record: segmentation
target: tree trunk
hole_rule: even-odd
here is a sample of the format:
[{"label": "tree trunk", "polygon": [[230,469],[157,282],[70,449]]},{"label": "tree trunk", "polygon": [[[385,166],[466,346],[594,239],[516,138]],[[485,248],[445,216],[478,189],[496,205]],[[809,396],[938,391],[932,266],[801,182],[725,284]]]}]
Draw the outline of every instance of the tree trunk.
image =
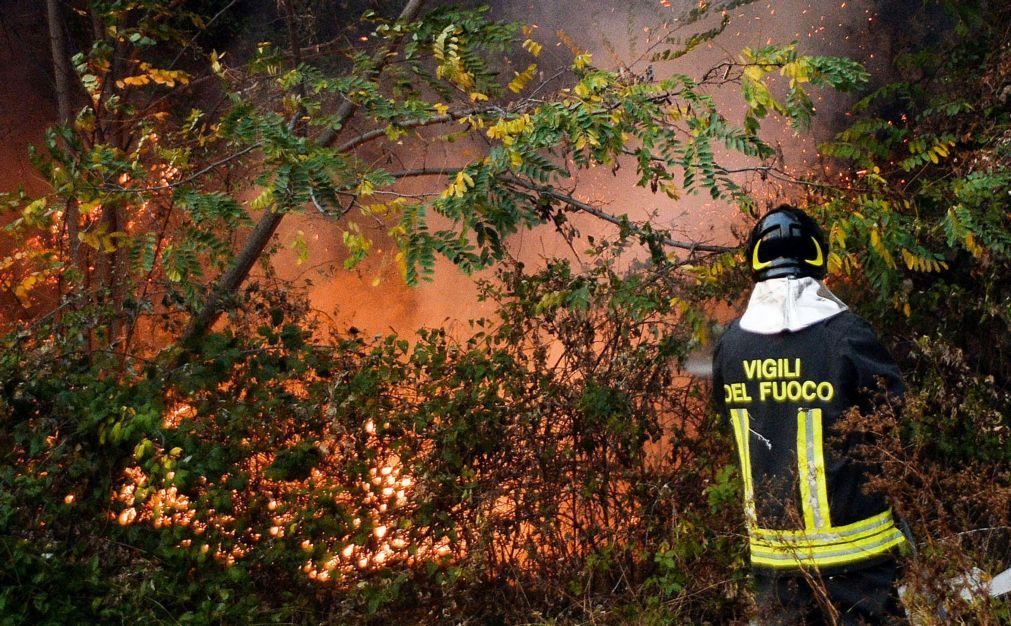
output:
[{"label": "tree trunk", "polygon": [[[64,125],[69,123],[71,115],[71,75],[68,59],[61,8],[59,0],[46,0],[49,35],[54,72],[54,81],[58,108],[59,124]],[[77,201],[71,198],[66,204],[64,215],[68,242],[69,257],[73,266],[78,269],[82,269],[80,254],[79,227],[79,213]]]},{"label": "tree trunk", "polygon": [[58,108],[59,120],[63,125],[70,119],[70,70],[67,58],[66,45],[59,0],[46,0],[50,43],[54,66],[55,86]]}]

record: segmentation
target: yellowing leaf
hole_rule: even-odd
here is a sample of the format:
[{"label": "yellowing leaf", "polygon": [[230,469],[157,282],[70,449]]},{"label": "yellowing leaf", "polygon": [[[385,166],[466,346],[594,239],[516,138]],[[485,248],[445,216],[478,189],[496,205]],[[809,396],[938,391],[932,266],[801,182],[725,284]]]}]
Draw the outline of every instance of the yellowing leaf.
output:
[{"label": "yellowing leaf", "polygon": [[274,202],[273,193],[272,189],[266,188],[255,198],[250,203],[250,207],[254,210],[263,210],[272,206]]},{"label": "yellowing leaf", "polygon": [[[680,314],[685,314],[690,308],[690,304],[684,300],[678,297],[674,297],[669,301],[670,307]],[[689,269],[695,269],[693,267]]]},{"label": "yellowing leaf", "polygon": [[126,86],[143,86],[148,84],[151,80],[149,76],[145,74],[141,75],[131,76],[117,81],[117,87],[123,88]]},{"label": "yellowing leaf", "polygon": [[362,234],[358,225],[354,223],[349,223],[349,229],[342,233],[343,242],[350,254],[349,258],[345,259],[344,267],[349,270],[362,261],[371,249],[373,245],[372,240]]},{"label": "yellowing leaf", "polygon": [[387,137],[390,141],[396,141],[404,136],[409,132],[407,130],[401,127],[390,124],[386,126],[384,130]]},{"label": "yellowing leaf", "polygon": [[507,87],[514,93],[518,93],[523,90],[534,76],[537,69],[537,64],[530,64],[522,73],[516,72],[513,80],[508,83]]},{"label": "yellowing leaf", "polygon": [[889,267],[893,268],[897,267],[893,257],[881,239],[880,234],[877,228],[872,228],[869,235],[871,248],[884,260]]},{"label": "yellowing leaf", "polygon": [[114,252],[117,248],[116,241],[126,239],[127,237],[126,233],[122,232],[113,232],[100,237],[100,242],[102,247],[102,251],[108,253]]},{"label": "yellowing leaf", "polygon": [[356,188],[356,194],[361,197],[366,197],[370,196],[374,193],[375,189],[374,185],[371,181],[367,179],[363,179]]},{"label": "yellowing leaf", "polygon": [[516,118],[509,120],[502,119],[492,126],[486,131],[489,138],[494,139],[500,139],[505,146],[510,146],[514,143],[515,138],[532,126],[532,120],[529,114],[525,114]]},{"label": "yellowing leaf", "polygon": [[184,85],[189,82],[189,78],[187,74],[180,70],[168,70],[155,68],[148,70],[152,81],[158,84],[173,87],[178,83]]},{"label": "yellowing leaf", "polygon": [[481,117],[471,116],[467,116],[460,119],[459,122],[461,124],[470,126],[470,127],[479,129],[484,127],[484,122]]},{"label": "yellowing leaf", "polygon": [[31,290],[40,282],[40,278],[38,274],[33,273],[24,278],[14,289],[14,293],[23,307],[27,308],[31,306],[31,301],[28,295]]},{"label": "yellowing leaf", "polygon": [[225,54],[218,55],[217,51],[212,51],[210,55],[210,66],[212,70],[216,75],[221,76],[223,73],[223,68],[220,62],[220,60]]},{"label": "yellowing leaf", "polygon": [[835,252],[830,252],[828,259],[828,269],[830,273],[835,274],[841,271],[843,266],[841,258],[839,254]]},{"label": "yellowing leaf", "polygon": [[40,227],[45,226],[46,211],[45,213],[46,204],[45,199],[39,198],[28,204],[22,211],[22,218],[27,226]]},{"label": "yellowing leaf", "polygon": [[120,232],[107,233],[107,225],[103,223],[97,227],[91,230],[78,233],[79,240],[96,250],[108,253],[114,252],[117,248],[116,241],[128,238],[126,233]]},{"label": "yellowing leaf", "polygon": [[592,59],[592,55],[588,53],[577,54],[574,59],[573,68],[579,70],[583,69],[591,63]]},{"label": "yellowing leaf", "polygon": [[522,47],[532,54],[535,57],[539,56],[544,46],[531,39],[527,39],[523,42]]},{"label": "yellowing leaf", "polygon": [[451,53],[456,49],[458,39],[453,35],[456,31],[456,26],[449,24],[436,38],[433,45],[433,54],[440,63],[446,61],[448,52]]},{"label": "yellowing leaf", "polygon": [[468,189],[474,187],[475,184],[473,178],[465,171],[459,171],[454,180],[449,187],[440,194],[442,198],[455,197],[462,197]]},{"label": "yellowing leaf", "polygon": [[908,269],[913,270],[915,263],[915,257],[912,253],[907,250],[903,249],[901,252],[904,261]]},{"label": "yellowing leaf", "polygon": [[974,236],[971,232],[967,232],[963,239],[963,242],[967,250],[977,259],[983,257],[984,249],[976,241]]},{"label": "yellowing leaf", "polygon": [[446,104],[440,103],[434,103],[432,106],[434,110],[438,112],[440,115],[444,115],[448,112],[449,108]]},{"label": "yellowing leaf", "polygon": [[565,291],[553,291],[544,294],[538,303],[535,307],[535,311],[539,313],[554,309],[561,305],[567,295]]},{"label": "yellowing leaf", "polygon": [[406,254],[402,251],[399,251],[395,256],[395,261],[400,272],[402,278],[406,280],[408,267]]},{"label": "yellowing leaf", "polygon": [[810,81],[809,64],[802,60],[799,60],[794,62],[785,64],[780,71],[781,74],[790,78],[790,87],[792,88],[799,83],[805,83]]},{"label": "yellowing leaf", "polygon": [[765,76],[765,72],[760,66],[756,65],[751,65],[746,67],[743,74],[745,78],[752,80],[750,81],[759,82]]},{"label": "yellowing leaf", "polygon": [[660,187],[665,194],[672,200],[680,200],[680,195],[678,189],[673,183],[669,182],[664,182],[660,184]]},{"label": "yellowing leaf", "polygon": [[298,230],[294,238],[288,247],[296,253],[296,265],[302,265],[308,258],[308,246],[305,237],[304,231]]}]

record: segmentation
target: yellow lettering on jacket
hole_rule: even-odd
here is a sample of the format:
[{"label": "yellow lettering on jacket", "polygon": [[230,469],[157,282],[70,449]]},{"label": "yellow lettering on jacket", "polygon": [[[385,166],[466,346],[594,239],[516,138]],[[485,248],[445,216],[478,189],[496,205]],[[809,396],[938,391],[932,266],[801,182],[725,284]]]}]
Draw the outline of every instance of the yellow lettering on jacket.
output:
[{"label": "yellow lettering on jacket", "polygon": [[[751,359],[742,361],[745,378],[750,381],[758,378],[757,402],[797,403],[802,402],[829,402],[834,398],[835,392],[832,383],[827,381],[801,380],[802,362],[801,358],[770,358],[768,359]],[[755,401],[749,392],[746,382],[735,382],[724,385],[726,403],[742,404]]]},{"label": "yellow lettering on jacket", "polygon": [[725,394],[725,402],[730,403],[745,403],[752,402],[753,398],[748,393],[746,383],[742,382],[738,382],[740,383],[724,384]]},{"label": "yellow lettering on jacket", "polygon": [[778,359],[750,359],[742,362],[745,375],[748,380],[760,379],[764,380],[783,379],[799,379],[801,374],[801,359],[776,358]]},{"label": "yellow lettering on jacket", "polygon": [[803,381],[790,380],[792,381],[760,381],[759,386],[759,402],[775,401],[780,403],[801,401],[810,402],[816,401],[829,402],[834,398],[834,387],[829,381],[818,382],[809,380]]}]

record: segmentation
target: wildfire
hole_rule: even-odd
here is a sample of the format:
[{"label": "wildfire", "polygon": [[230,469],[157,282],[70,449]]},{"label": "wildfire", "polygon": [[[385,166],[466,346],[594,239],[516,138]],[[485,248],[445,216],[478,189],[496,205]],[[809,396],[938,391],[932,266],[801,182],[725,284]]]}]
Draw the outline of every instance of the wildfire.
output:
[{"label": "wildfire", "polygon": [[[153,454],[163,466],[156,479],[138,465],[126,469],[112,500],[116,509],[109,517],[122,526],[146,524],[155,529],[186,528],[189,534],[178,541],[178,548],[207,554],[226,567],[236,563],[264,541],[293,542],[307,555],[301,570],[313,582],[335,584],[357,571],[387,567],[395,563],[407,565],[450,558],[455,550],[449,538],[426,539],[426,528],[413,528],[404,516],[410,514],[411,492],[416,483],[396,454],[376,454],[364,478],[342,486],[343,473],[338,470],[347,459],[338,435],[316,446],[327,452],[306,478],[298,480],[272,480],[267,477],[277,454],[260,451],[248,456],[242,470],[254,479],[248,490],[231,490],[231,512],[216,511],[202,496],[214,484],[226,484],[232,476],[222,475],[215,481],[201,475],[195,482],[197,487],[185,493],[175,482],[181,449],[165,450],[149,442],[139,449],[142,455]],[[359,510],[346,531],[326,535],[310,534],[306,526],[307,494],[316,490],[332,491],[334,504],[346,510]],[[161,421],[166,429],[174,429],[199,416],[195,406],[184,401],[168,402]],[[268,514],[263,526],[236,530],[237,519],[252,510],[258,502]],[[371,450],[382,450],[378,425],[369,419],[360,428]],[[301,439],[294,435],[287,445],[298,445]],[[73,495],[67,495],[66,503],[73,502]],[[367,528],[367,540],[359,533]],[[247,446],[255,443],[245,438]]]}]

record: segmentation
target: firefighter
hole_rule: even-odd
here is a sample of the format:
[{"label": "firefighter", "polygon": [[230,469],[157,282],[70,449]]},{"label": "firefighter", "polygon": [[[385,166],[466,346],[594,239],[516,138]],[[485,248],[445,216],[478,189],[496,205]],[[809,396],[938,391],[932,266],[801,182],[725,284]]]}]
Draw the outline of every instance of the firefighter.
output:
[{"label": "firefighter", "polygon": [[903,615],[894,593],[899,570],[896,555],[906,540],[884,498],[863,489],[873,469],[848,458],[846,448],[857,443],[852,437],[832,448],[826,439],[836,421],[853,406],[866,413],[884,398],[900,399],[904,391],[899,369],[866,322],[852,312],[820,282],[826,274],[829,248],[820,228],[806,213],[785,204],[765,214],[752,231],[746,252],[755,284],[745,313],[728,327],[715,348],[713,365],[714,401],[725,424],[733,431],[743,480],[745,515],[760,624],[885,624]]}]

